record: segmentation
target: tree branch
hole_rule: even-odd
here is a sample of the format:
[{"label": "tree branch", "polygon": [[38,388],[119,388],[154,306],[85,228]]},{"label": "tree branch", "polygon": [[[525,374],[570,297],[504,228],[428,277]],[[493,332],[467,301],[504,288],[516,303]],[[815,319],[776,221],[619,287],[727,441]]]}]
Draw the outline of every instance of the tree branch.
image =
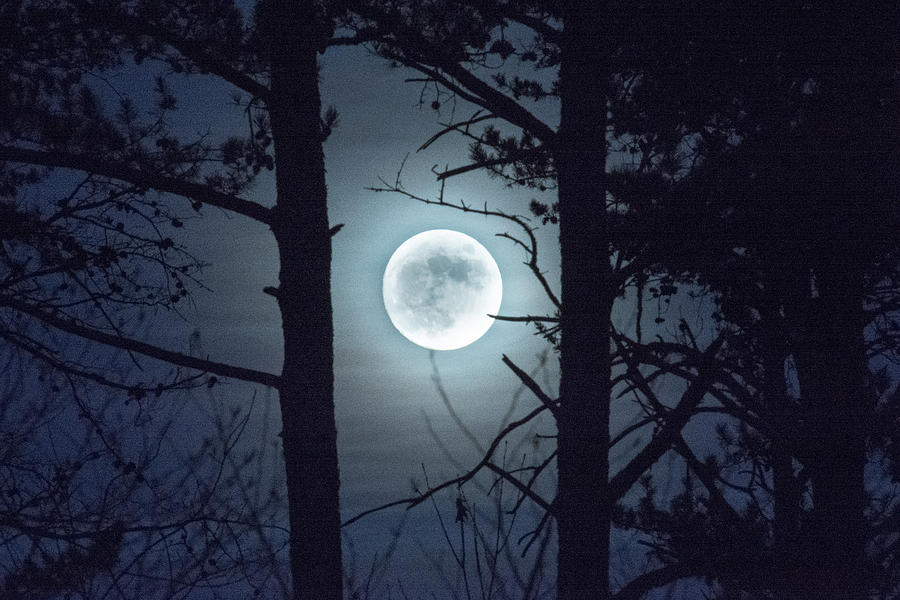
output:
[{"label": "tree branch", "polygon": [[509,10],[515,6],[515,3],[510,3],[505,8],[504,14],[510,19],[528,27],[543,37],[547,41],[555,44],[559,44],[562,38],[562,31],[558,30],[542,19],[524,13],[514,9]]},{"label": "tree branch", "polygon": [[440,172],[436,176],[439,181],[455,176],[480,169],[509,164],[515,161],[513,158],[494,158],[470,164]]},{"label": "tree branch", "polygon": [[741,523],[741,517],[725,498],[721,491],[714,483],[719,475],[712,468],[697,457],[687,444],[683,436],[679,434],[675,443],[675,449],[686,461],[691,469],[696,475],[707,489],[712,504],[724,514],[727,514],[734,523]]},{"label": "tree branch", "polygon": [[391,502],[362,512],[343,522],[341,526],[345,527],[361,519],[366,516],[395,506],[404,505],[409,509],[423,502],[441,490],[453,486],[460,485],[470,480],[483,468],[491,468],[490,460],[502,440],[510,433],[531,420],[548,408],[542,405],[536,408],[520,419],[510,423],[498,433],[477,465],[464,474],[456,478],[446,481],[415,496]]},{"label": "tree branch", "polygon": [[612,595],[612,600],[638,600],[651,590],[684,578],[698,576],[703,574],[699,568],[689,566],[682,563],[677,563],[661,567],[652,571],[646,572],[634,579],[618,592]]},{"label": "tree branch", "polygon": [[699,374],[691,383],[676,407],[664,415],[662,428],[645,447],[624,468],[611,478],[608,488],[610,502],[618,501],[662,455],[672,447],[680,437],[680,432],[686,424],[714,381],[714,372],[708,360],[713,358],[724,341],[725,331],[703,352],[704,361],[697,365]]},{"label": "tree branch", "polygon": [[249,382],[257,383],[278,389],[282,380],[277,375],[202,359],[169,350],[144,342],[111,334],[79,324],[73,320],[54,315],[5,294],[0,294],[0,305],[31,316],[60,331],[109,346],[133,352],[175,365]]},{"label": "tree branch", "polygon": [[137,17],[122,10],[119,15],[129,30],[134,33],[144,34],[163,42],[173,48],[183,56],[193,62],[200,68],[220,77],[240,89],[254,96],[264,100],[268,98],[269,88],[246,74],[236,69],[208,51],[208,44],[187,39],[164,27],[158,26],[142,18]]},{"label": "tree branch", "polygon": [[549,299],[557,308],[561,307],[561,302],[553,291],[549,283],[541,271],[537,262],[537,240],[532,229],[525,221],[525,217],[505,213],[501,211],[489,210],[485,202],[484,208],[474,208],[463,203],[457,204],[445,202],[443,198],[443,186],[438,200],[432,200],[412,193],[403,188],[400,179],[403,165],[397,175],[394,184],[389,184],[384,179],[380,180],[388,187],[378,188],[369,187],[365,189],[375,192],[386,192],[397,193],[427,205],[434,205],[443,206],[466,212],[470,212],[481,215],[499,217],[511,221],[520,227],[526,234],[529,240],[528,244],[507,233],[496,235],[509,239],[524,249],[528,255],[528,261],[525,263],[542,286]]},{"label": "tree branch", "polygon": [[556,132],[550,127],[511,98],[492,87],[457,63],[444,60],[438,60],[435,65],[455,79],[461,86],[475,94],[479,99],[478,104],[515,125],[532,134],[543,142],[551,145],[556,140]]},{"label": "tree branch", "polygon": [[532,323],[540,322],[559,323],[559,317],[531,315],[517,316],[493,315],[489,314],[487,315],[494,319],[502,321]]},{"label": "tree branch", "polygon": [[551,515],[555,514],[555,508],[553,504],[547,501],[531,489],[531,487],[524,484],[510,473],[490,461],[484,465],[490,470],[510,483],[515,487],[526,497],[527,497],[537,504]]},{"label": "tree branch", "polygon": [[502,358],[503,363],[506,364],[527,388],[532,391],[545,407],[549,409],[555,417],[558,411],[558,402],[548,396],[530,376],[516,365],[504,354]]},{"label": "tree branch", "polygon": [[481,114],[482,110],[478,110],[468,120],[456,123],[440,124],[445,128],[433,135],[417,149],[417,152],[425,149],[446,134],[453,132],[458,132],[465,136],[471,136],[468,130],[471,125],[483,121],[497,119],[496,115],[490,114]]},{"label": "tree branch", "polygon": [[182,180],[150,172],[122,163],[84,155],[64,152],[34,150],[12,146],[0,145],[0,160],[21,163],[79,170],[124,181],[140,187],[181,196],[222,208],[270,225],[272,210],[258,203],[246,200],[234,195],[216,191],[206,184]]},{"label": "tree branch", "polygon": [[89,370],[85,367],[70,364],[56,358],[46,349],[39,347],[37,343],[30,340],[24,341],[10,332],[0,330],[0,338],[12,346],[18,347],[38,360],[46,363],[51,367],[74,377],[91,381],[107,387],[129,392],[141,392],[150,394],[162,390],[169,390],[203,386],[200,374],[195,375],[181,379],[176,379],[170,384],[162,385],[158,388],[124,383],[112,380],[100,374]]}]

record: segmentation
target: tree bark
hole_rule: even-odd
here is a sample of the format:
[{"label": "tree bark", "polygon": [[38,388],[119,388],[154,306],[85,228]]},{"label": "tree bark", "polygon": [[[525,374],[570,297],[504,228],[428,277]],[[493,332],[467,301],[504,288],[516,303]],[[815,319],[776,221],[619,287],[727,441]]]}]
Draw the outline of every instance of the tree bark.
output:
[{"label": "tree bark", "polygon": [[867,364],[863,333],[865,321],[863,311],[862,280],[850,254],[832,254],[830,264],[821,263],[816,276],[817,297],[812,297],[805,325],[799,333],[795,353],[803,398],[808,408],[808,424],[806,464],[812,484],[813,510],[804,540],[811,551],[807,558],[808,578],[803,590],[808,598],[828,597],[837,600],[862,600],[868,597],[865,557],[866,522],[864,516],[867,500],[864,484],[867,426],[873,410],[865,388]]},{"label": "tree bark", "polygon": [[601,600],[609,596],[609,556],[610,510],[607,502],[610,380],[610,312],[613,297],[605,216],[606,104],[606,68],[602,12],[592,3],[572,2],[565,11],[560,73],[561,123],[554,149],[558,179],[562,299],[560,356],[561,380],[558,425],[558,572],[557,591],[559,599]]},{"label": "tree bark", "polygon": [[763,388],[765,405],[773,433],[770,443],[770,455],[772,474],[773,502],[774,598],[778,600],[792,600],[797,597],[797,573],[795,565],[797,555],[797,531],[800,506],[800,495],[794,473],[789,431],[791,410],[788,404],[784,366],[787,352],[782,333],[784,329],[776,310],[765,310],[761,343],[764,379]]},{"label": "tree bark", "polygon": [[809,241],[807,304],[794,319],[798,325],[794,353],[808,426],[804,460],[812,485],[812,509],[805,536],[809,570],[806,599],[826,597],[838,600],[865,600],[869,578],[865,548],[867,496],[864,479],[867,437],[874,415],[874,403],[867,386],[868,362],[864,333],[867,320],[864,311],[865,270],[877,259],[879,226],[874,211],[883,192],[872,169],[879,159],[868,154],[872,90],[877,78],[866,79],[869,63],[876,64],[878,57],[863,49],[838,47],[836,42],[820,53],[831,51],[841,58],[830,68],[831,78],[824,82],[820,111],[811,116],[815,136],[809,140],[802,163],[809,182],[807,213],[802,232]]},{"label": "tree bark", "polygon": [[279,390],[283,427],[282,438],[285,463],[290,529],[290,560],[294,598],[313,600],[339,600],[343,594],[339,504],[339,483],[333,391],[333,330],[330,286],[331,240],[327,215],[325,173],[320,120],[321,106],[317,77],[317,52],[321,36],[312,2],[280,0],[271,2],[271,90],[269,107],[277,164],[276,179],[277,201],[271,225],[280,251],[280,286],[277,296],[281,312],[284,343],[284,362]]}]

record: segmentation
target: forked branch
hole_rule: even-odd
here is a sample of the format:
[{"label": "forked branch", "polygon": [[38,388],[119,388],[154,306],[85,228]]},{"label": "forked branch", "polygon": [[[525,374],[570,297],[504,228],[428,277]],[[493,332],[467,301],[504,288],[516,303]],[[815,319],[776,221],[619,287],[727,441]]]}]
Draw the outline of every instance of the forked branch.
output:
[{"label": "forked branch", "polygon": [[524,263],[531,271],[542,287],[546,295],[558,309],[561,303],[537,263],[538,251],[538,246],[533,227],[528,224],[525,217],[506,213],[501,211],[488,209],[486,202],[481,208],[468,205],[461,201],[457,204],[445,201],[443,184],[445,180],[441,180],[442,186],[437,200],[427,198],[410,192],[404,188],[401,182],[401,176],[403,165],[402,163],[393,183],[389,183],[384,178],[379,178],[384,187],[368,187],[369,191],[385,193],[395,193],[424,204],[441,206],[465,212],[504,219],[517,225],[526,234],[527,242],[520,239],[508,233],[497,234],[499,238],[503,237],[512,241],[525,250],[528,260]]},{"label": "forked branch", "polygon": [[0,294],[0,307],[8,307],[16,311],[30,316],[60,331],[112,347],[143,355],[178,366],[215,374],[221,376],[278,388],[282,379],[277,375],[199,358],[166,349],[144,342],[105,332],[56,315],[5,294]]},{"label": "forked branch", "polygon": [[[362,512],[342,523],[343,528],[371,514],[397,506],[404,506],[408,509],[418,505],[427,500],[436,493],[447,488],[461,485],[472,479],[484,468],[492,468],[491,460],[498,447],[505,437],[518,428],[532,420],[548,408],[542,405],[536,408],[520,419],[510,423],[498,433],[477,465],[463,475],[446,481],[415,496],[390,502],[385,504]],[[545,501],[529,488],[525,493],[536,502],[542,505],[550,505]]]}]

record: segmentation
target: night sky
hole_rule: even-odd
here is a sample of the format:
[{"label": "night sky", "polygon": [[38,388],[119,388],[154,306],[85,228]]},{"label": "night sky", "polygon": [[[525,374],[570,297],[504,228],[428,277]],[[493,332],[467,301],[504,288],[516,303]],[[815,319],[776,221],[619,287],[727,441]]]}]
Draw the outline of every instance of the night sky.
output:
[{"label": "night sky", "polygon": [[[341,118],[325,145],[330,223],[345,225],[333,239],[332,290],[334,312],[335,396],[341,480],[341,513],[345,520],[376,506],[414,495],[414,488],[423,489],[426,473],[431,486],[461,474],[477,463],[484,449],[503,426],[539,405],[501,360],[504,354],[537,379],[551,395],[558,392],[558,357],[530,324],[498,322],[480,339],[463,349],[432,352],[407,340],[391,324],[382,300],[382,275],[392,252],[408,238],[427,229],[446,228],[469,234],[487,248],[499,266],[503,280],[502,316],[553,314],[552,304],[526,265],[526,252],[498,234],[523,235],[514,222],[421,203],[398,194],[367,190],[394,182],[401,164],[403,188],[419,196],[437,200],[440,186],[431,170],[468,164],[467,141],[449,134],[423,151],[416,150],[445,123],[471,115],[476,109],[461,100],[434,110],[419,84],[403,81],[416,74],[395,68],[361,48],[332,48],[323,56],[320,82],[323,106],[335,105]],[[202,353],[215,360],[276,373],[281,365],[281,329],[276,301],[261,290],[277,283],[278,257],[271,233],[260,224],[206,206],[200,218],[186,219],[184,242],[207,266],[201,278],[210,291],[196,290],[186,321],[173,320],[169,328],[158,331],[172,347],[188,349],[188,341],[199,332]],[[375,553],[383,556],[397,524],[406,519],[390,568],[379,580],[384,587],[402,581],[408,593],[449,592],[424,555],[451,560],[432,506],[425,504],[406,512],[401,506],[368,516],[344,529],[358,563],[347,568],[366,572]],[[242,126],[240,115],[228,109],[229,90],[194,76],[172,84],[181,95],[177,117],[185,131],[216,133]],[[552,202],[556,193],[510,187],[478,170],[447,180],[444,200],[527,216],[531,198]],[[246,406],[255,398],[251,433],[270,436],[280,428],[275,394],[233,381],[215,396],[223,406]],[[530,462],[552,451],[552,440],[533,446],[534,434],[555,435],[555,424],[547,416],[511,439],[509,460]],[[558,294],[559,262],[557,228],[534,221],[541,269]],[[274,202],[274,182],[264,172],[246,196],[265,205]],[[637,418],[637,407],[623,399],[613,404],[613,432]],[[619,328],[633,328],[633,298],[627,298],[613,314]],[[531,108],[551,124],[557,123],[558,103],[551,98]],[[437,496],[444,518],[453,520],[455,490]],[[639,558],[616,552],[630,542],[613,539],[613,549],[620,569]],[[636,446],[613,450],[612,467],[624,464]],[[526,512],[517,525],[515,538],[529,530],[535,516]],[[478,507],[490,507],[471,485],[466,497]],[[451,415],[434,381],[435,369],[455,415]],[[118,84],[138,90],[137,81],[125,79]],[[652,317],[646,316],[643,330],[652,331]],[[544,490],[545,497],[553,498],[552,480]],[[247,443],[269,442],[249,435]],[[476,480],[490,483],[486,474]]]},{"label": "night sky", "polygon": [[[641,597],[689,599],[774,577],[773,597],[802,585],[818,589],[841,579],[846,587],[883,576],[862,557],[889,548],[896,585],[897,463],[895,347],[874,359],[867,355],[872,337],[896,342],[896,244],[880,238],[896,218],[880,223],[867,206],[892,209],[880,196],[896,182],[864,163],[897,156],[895,139],[880,150],[865,134],[869,127],[895,133],[897,71],[876,61],[892,91],[859,91],[860,119],[834,101],[859,53],[833,43],[831,29],[810,29],[847,57],[819,73],[821,59],[799,35],[781,52],[781,39],[745,38],[730,13],[738,8],[697,5],[669,41],[622,11],[621,56],[584,60],[595,49],[577,24],[599,23],[564,12],[565,30],[545,32],[549,65],[571,65],[560,89],[535,102],[516,85],[496,84],[556,133],[536,136],[559,168],[562,209],[609,201],[603,234],[592,237],[593,219],[560,217],[570,228],[565,243],[568,341],[587,331],[576,355],[596,362],[567,366],[565,398],[559,396],[559,355],[534,325],[498,319],[482,338],[458,350],[434,351],[415,344],[394,327],[383,305],[383,274],[393,251],[416,234],[432,229],[456,230],[476,239],[492,255],[502,275],[502,317],[553,316],[556,307],[540,279],[560,298],[560,257],[558,226],[531,215],[530,208],[558,201],[555,189],[540,191],[493,178],[482,167],[439,181],[437,173],[468,165],[471,137],[437,133],[480,110],[359,46],[330,47],[319,57],[323,115],[334,108],[340,117],[324,145],[332,239],[334,390],[347,598],[465,598],[452,548],[474,522],[493,535],[495,518],[510,527],[506,558],[526,573],[543,556],[543,580],[529,597],[555,597],[557,517],[562,528],[560,594],[566,595],[566,565],[593,567],[584,545],[566,543],[567,536],[597,540],[594,515],[610,524],[609,589],[623,591],[640,575],[680,578]],[[2,292],[4,389],[0,391],[4,528],[13,532],[0,548],[10,554],[0,573],[0,591],[71,562],[122,550],[124,584],[150,588],[166,578],[190,597],[278,595],[290,580],[286,485],[278,391],[250,381],[271,382],[283,369],[283,333],[277,295],[286,314],[299,304],[284,301],[302,270],[286,274],[278,291],[280,260],[271,228],[260,221],[285,218],[278,210],[256,220],[189,198],[157,192],[160,180],[230,175],[245,167],[260,173],[238,196],[268,208],[276,202],[271,146],[265,130],[245,147],[243,138],[266,121],[222,78],[181,68],[138,46],[122,52],[122,62],[78,74],[48,34],[49,60],[92,89],[118,138],[92,121],[92,94],[71,101],[62,91],[45,106],[29,106],[30,66],[0,56],[0,81],[26,81],[0,98],[24,113],[4,121],[3,160],[57,165],[32,183],[13,183],[1,206],[20,232],[0,222],[8,292]],[[470,73],[488,84],[501,67],[504,77],[537,77],[548,90],[559,73],[552,67],[534,74],[533,30],[505,26]],[[577,76],[609,61],[625,86],[620,97],[606,97],[608,152],[592,160],[604,131],[590,128],[605,105],[577,102],[560,130],[558,94],[568,101],[604,79]],[[603,461],[605,419],[595,428],[577,400],[592,397],[570,374],[600,374],[608,367],[595,351],[614,344],[609,424],[612,439],[608,466]],[[409,508],[404,502],[468,472],[506,426],[541,407],[550,409],[515,432],[491,454],[509,482],[489,471]],[[73,525],[93,532],[27,533],[28,511],[45,509],[18,487],[58,490],[52,518],[83,506]],[[305,502],[291,503],[291,518],[329,519],[316,513],[319,482],[333,494],[333,466],[288,471]],[[313,359],[277,384],[302,401],[328,389]],[[311,403],[297,402],[307,423],[284,446],[334,448]],[[528,252],[512,238],[527,239],[517,222],[477,211],[498,211],[527,221],[533,229],[541,277],[530,271]],[[295,553],[293,574],[322,573],[337,552]],[[749,14],[774,38],[796,24],[751,6]],[[79,310],[101,331],[121,330],[126,341],[77,336]],[[524,499],[515,488],[539,463],[548,466],[531,490],[553,506]],[[542,404],[503,361],[512,361],[551,397]],[[220,363],[218,370],[188,357],[154,358],[139,342]],[[59,262],[19,291],[16,269]],[[852,330],[867,319],[861,307],[893,326],[893,333]],[[582,300],[613,300],[605,292],[620,289],[609,322]],[[535,547],[521,557],[530,532],[550,532],[545,555]],[[40,219],[65,221],[92,256]],[[276,34],[270,64],[276,85],[279,59],[292,47]],[[617,263],[613,274],[592,274],[594,250]],[[158,166],[196,141],[197,157],[176,166]],[[556,420],[561,429],[562,491],[556,500]],[[159,118],[160,128],[137,134],[124,98],[131,100],[140,126]],[[155,91],[155,75],[171,86],[177,111]],[[228,381],[222,364],[264,372]],[[0,50],[28,57],[31,42],[0,43]],[[800,24],[814,3],[785,3]],[[88,125],[42,113],[84,111]],[[133,178],[120,200],[106,178]],[[20,480],[6,474],[31,461],[40,467]],[[602,465],[603,478],[590,476],[590,464],[571,460],[573,453]],[[581,496],[573,488],[609,485],[610,493]],[[488,121],[502,136],[522,134],[502,121]],[[521,596],[504,564],[498,579]],[[316,105],[295,120],[315,126]],[[82,557],[73,540],[98,540]],[[528,140],[507,155],[529,157]],[[673,63],[643,38],[672,50]],[[707,27],[707,11],[728,27]],[[482,138],[475,150],[505,146]],[[247,19],[255,2],[237,0]],[[504,47],[529,49],[511,60]],[[364,595],[352,592],[370,576]]]},{"label": "night sky", "polygon": [[[330,223],[344,225],[333,239],[332,290],[334,312],[335,396],[343,520],[424,489],[459,475],[476,464],[499,429],[540,405],[500,360],[505,354],[554,396],[558,391],[558,363],[550,345],[525,323],[496,322],[482,338],[460,350],[432,352],[407,340],[391,324],[382,301],[382,274],[393,251],[408,238],[427,229],[453,229],[472,236],[489,250],[503,277],[502,316],[552,314],[553,306],[526,264],[526,252],[498,234],[524,235],[513,222],[416,202],[401,195],[368,190],[394,181],[402,164],[402,185],[411,193],[434,200],[441,189],[432,170],[468,164],[467,140],[449,134],[423,151],[416,150],[446,123],[470,116],[477,109],[461,100],[432,109],[428,90],[403,80],[416,74],[393,68],[361,47],[329,49],[322,59],[321,88],[323,106],[334,105],[341,118],[325,146]],[[206,265],[200,279],[208,289],[196,289],[182,318],[164,318],[145,333],[150,342],[224,362],[278,374],[282,364],[280,319],[276,301],[262,289],[277,284],[278,259],[272,233],[260,224],[206,205],[197,216],[186,208],[178,240]],[[424,504],[407,511],[401,506],[370,515],[345,528],[345,568],[362,578],[376,553],[383,556],[400,521],[406,522],[390,567],[381,573],[375,598],[400,581],[410,595],[450,595],[428,558],[453,568],[432,505]],[[245,132],[241,110],[229,106],[231,90],[211,77],[193,76],[171,79],[180,107],[171,117],[182,140],[205,135],[210,141]],[[192,392],[202,406],[207,395],[214,410],[253,406],[253,416],[241,442],[247,448],[271,447],[281,426],[275,392],[232,381],[212,392]],[[447,180],[444,200],[526,216],[531,198],[553,203],[556,193],[512,188],[478,170]],[[534,422],[503,448],[508,464],[532,464],[553,450],[553,440],[536,441],[535,434],[553,436],[556,425],[547,417]],[[103,100],[113,103],[120,92],[146,103],[151,70],[128,68],[109,74],[109,85],[97,86]],[[558,295],[559,263],[557,228],[534,221],[541,270]],[[632,541],[613,539],[613,573],[627,573],[630,564],[640,568]],[[192,414],[188,405],[178,409],[178,430],[190,446],[207,416]],[[268,206],[274,202],[274,183],[265,171],[245,197]],[[636,407],[622,399],[613,402],[613,432],[636,418]],[[464,492],[475,509],[491,508],[478,489],[492,479],[483,473]],[[558,102],[551,97],[530,109],[553,126],[558,122]],[[633,298],[626,298],[613,314],[618,328],[633,328]],[[527,501],[512,538],[526,534],[540,515]],[[454,521],[456,490],[435,497],[444,520]],[[635,451],[633,446],[614,450],[610,459],[614,470]],[[553,481],[545,481],[539,490],[552,499]],[[279,455],[271,452],[273,473],[279,477]],[[551,555],[547,587],[553,581]],[[696,418],[687,431],[700,427]]]},{"label": "night sky", "polygon": [[[435,200],[440,189],[430,168],[468,164],[466,141],[450,136],[420,153],[415,150],[447,121],[475,111],[463,102],[434,111],[428,104],[419,106],[420,87],[402,80],[412,74],[391,67],[359,48],[329,49],[323,60],[321,83],[323,106],[334,105],[340,114],[339,124],[325,144],[330,223],[345,225],[333,239],[332,283],[335,333],[335,394],[341,476],[342,515],[345,520],[362,511],[412,494],[412,482],[424,486],[423,464],[432,485],[460,474],[481,456],[450,416],[433,381],[433,363],[458,416],[485,447],[505,422],[537,407],[537,400],[520,390],[518,380],[500,361],[505,353],[527,372],[535,368],[550,347],[529,324],[497,322],[481,339],[462,349],[433,353],[407,340],[391,324],[382,301],[382,275],[392,252],[409,237],[427,229],[444,228],[465,232],[485,246],[497,262],[503,278],[502,315],[546,314],[552,306],[526,265],[526,253],[498,233],[522,234],[512,222],[419,203],[395,194],[373,192],[381,176],[392,183],[408,153],[401,180],[409,191]],[[281,331],[276,302],[261,289],[277,283],[277,258],[272,235],[262,226],[206,207],[202,218],[188,221],[186,229],[197,237],[183,238],[209,265],[202,278],[212,291],[195,293],[196,308],[188,313],[189,323],[174,323],[169,343],[183,347],[195,328],[200,331],[203,351],[213,359],[277,373],[281,363]],[[408,590],[434,591],[442,585],[431,576],[411,575],[426,566],[417,539],[438,555],[446,550],[431,505],[412,508],[393,563]],[[535,193],[508,189],[504,183],[477,172],[453,178],[445,188],[445,200],[523,215]],[[405,510],[398,507],[346,527],[366,570],[374,552],[383,552]],[[550,282],[558,281],[559,260],[556,227],[550,225],[537,229],[541,266]],[[267,205],[274,196],[272,181],[262,176],[248,197]],[[559,369],[552,351],[539,378],[555,394]],[[225,393],[239,404],[253,395],[250,386],[233,383]],[[439,496],[440,506],[452,520],[454,494]],[[188,93],[180,112],[184,115],[210,116],[191,106]],[[553,423],[545,419],[537,429],[541,434],[555,434]],[[280,426],[273,407],[271,428]],[[228,92],[209,90],[226,101]],[[545,108],[550,116],[557,108],[549,103]],[[223,122],[234,117],[225,112]]]}]

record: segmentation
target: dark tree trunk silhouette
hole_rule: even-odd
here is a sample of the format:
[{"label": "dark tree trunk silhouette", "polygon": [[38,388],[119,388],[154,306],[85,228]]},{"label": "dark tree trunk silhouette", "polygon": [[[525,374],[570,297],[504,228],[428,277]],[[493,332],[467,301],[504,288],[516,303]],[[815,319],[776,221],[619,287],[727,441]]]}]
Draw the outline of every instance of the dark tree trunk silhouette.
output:
[{"label": "dark tree trunk silhouette", "polygon": [[816,136],[811,136],[797,161],[805,168],[807,211],[801,230],[810,241],[807,301],[796,318],[797,330],[794,353],[807,422],[806,438],[811,447],[804,456],[812,487],[812,510],[807,540],[814,568],[805,589],[808,598],[827,597],[839,600],[861,600],[868,597],[869,576],[865,546],[867,536],[865,474],[867,441],[874,418],[874,405],[868,387],[868,359],[864,335],[868,318],[864,311],[866,272],[878,258],[884,222],[892,220],[889,210],[880,216],[884,194],[895,188],[887,187],[876,170],[882,149],[873,152],[871,138],[879,116],[871,101],[881,94],[879,72],[874,70],[878,59],[855,47],[848,51],[828,48],[838,56],[821,98],[822,110],[810,117]]},{"label": "dark tree trunk silhouette", "polygon": [[[76,170],[131,184],[137,189],[173,194],[190,199],[195,211],[207,203],[270,225],[280,253],[279,289],[271,290],[281,309],[285,362],[280,376],[201,359],[106,331],[5,292],[0,303],[65,332],[105,345],[139,353],[176,365],[276,387],[280,394],[290,530],[290,562],[295,598],[339,600],[342,595],[339,487],[333,393],[333,336],[330,287],[331,237],[327,216],[322,123],[318,83],[317,54],[327,46],[331,32],[317,2],[276,0],[256,4],[259,19],[252,36],[244,33],[244,20],[230,3],[161,3],[147,14],[140,11],[147,7],[113,6],[101,13],[93,3],[75,3],[66,18],[76,29],[62,28],[59,49],[50,44],[58,39],[48,34],[48,47],[32,51],[41,59],[81,48],[82,38],[89,38],[92,50],[71,66],[73,72],[108,68],[130,52],[139,64],[148,53],[177,67],[177,73],[211,72],[257,100],[265,101],[277,159],[275,208],[240,198],[240,193],[262,166],[273,168],[264,130],[250,141],[236,138],[220,148],[198,149],[202,156],[188,152],[170,137],[162,115],[149,135],[156,136],[155,150],[168,147],[171,155],[165,159],[120,132],[124,124],[94,111],[99,103],[88,102],[90,110],[69,106],[71,121],[63,127],[42,129],[56,118],[40,102],[24,94],[6,100],[14,117],[2,124],[11,131],[0,148],[0,160]],[[38,32],[59,18],[60,7],[50,3],[46,6],[30,6]],[[190,4],[189,30],[183,31],[167,17],[184,9]],[[222,163],[220,172],[205,172],[196,165],[212,158]],[[244,169],[228,157],[237,145],[244,157]],[[268,59],[269,87],[256,79]],[[49,107],[64,94],[48,85]],[[160,101],[160,116],[174,106],[174,99]],[[173,247],[172,239],[159,240],[160,251]],[[155,41],[152,50],[140,45],[145,37]],[[93,28],[90,36],[76,30],[78,25]],[[84,131],[107,132],[108,136],[84,136]],[[183,225],[172,213],[171,227]],[[27,143],[17,128],[29,131]],[[53,140],[62,134],[67,144]],[[169,210],[160,206],[157,217]],[[220,40],[223,30],[231,36]]]},{"label": "dark tree trunk silhouette", "polygon": [[[796,586],[797,532],[800,504],[798,485],[794,474],[790,427],[791,410],[789,406],[785,386],[785,361],[787,357],[787,349],[783,325],[777,310],[767,310],[763,315],[760,345],[763,367],[765,407],[772,430],[769,450],[772,473],[773,521],[774,595],[777,600],[788,600],[796,597]],[[779,306],[775,298],[770,298],[769,307]]]},{"label": "dark tree trunk silhouette", "polygon": [[866,529],[864,514],[867,501],[864,485],[867,426],[872,413],[865,390],[866,354],[863,336],[864,322],[861,279],[853,264],[846,264],[853,256],[834,254],[830,258],[833,262],[818,273],[815,282],[819,296],[811,298],[806,321],[798,336],[795,353],[802,394],[808,411],[806,464],[812,485],[813,512],[806,534],[807,547],[813,552],[806,557],[808,580],[801,587],[807,599],[827,597],[842,600],[866,599],[865,549]]},{"label": "dark tree trunk silhouette", "polygon": [[[719,28],[706,13],[696,22],[706,30],[726,31],[728,22],[743,24],[701,51],[703,59],[694,61],[693,49],[673,62],[669,87],[664,69],[650,111],[666,102],[704,109],[685,82],[703,82],[706,90],[722,90],[741,110],[731,118],[727,102],[710,112],[741,133],[737,145],[711,137],[694,172],[695,183],[712,174],[711,182],[726,184],[699,192],[700,211],[681,213],[688,223],[696,214],[732,214],[724,220],[726,237],[739,233],[724,250],[739,248],[743,258],[759,261],[753,271],[739,271],[719,289],[739,291],[725,318],[752,329],[756,319],[738,313],[736,306],[758,310],[771,338],[761,340],[765,374],[764,397],[773,435],[769,449],[773,468],[775,572],[768,575],[778,598],[862,599],[874,581],[866,553],[866,496],[864,484],[867,439],[874,433],[872,391],[867,388],[866,317],[862,308],[881,261],[897,261],[890,251],[897,193],[893,167],[897,162],[897,140],[883,133],[896,131],[896,13],[880,6],[841,15],[809,12],[810,5],[749,6],[740,18],[729,8]],[[801,398],[798,406],[782,401],[784,356],[795,359]],[[715,284],[728,274],[727,259],[699,268]],[[808,482],[811,490],[811,511],[798,504]],[[745,284],[747,274],[763,274],[758,291]],[[685,48],[703,47],[691,43],[674,47],[673,59]],[[793,457],[803,467],[798,478],[793,477]],[[780,350],[778,336],[786,336],[788,348]],[[705,238],[693,235],[698,248]],[[716,154],[727,159],[716,166]],[[681,268],[676,257],[673,272]]]},{"label": "dark tree trunk silhouette", "polygon": [[[802,556],[798,544],[802,489],[801,484],[794,473],[794,460],[797,444],[794,438],[796,429],[796,403],[788,396],[785,366],[791,351],[788,320],[791,312],[783,310],[786,304],[795,305],[797,296],[802,296],[802,261],[788,260],[788,257],[803,256],[794,240],[787,239],[782,232],[758,249],[761,264],[770,267],[761,273],[761,292],[757,292],[759,316],[754,337],[758,348],[758,360],[763,369],[761,385],[763,413],[770,428],[768,452],[768,460],[772,476],[772,556],[774,560],[771,589],[776,600],[790,600],[797,597],[800,583],[799,568]],[[745,290],[744,295],[749,297],[750,293]]]},{"label": "dark tree trunk silhouette", "polygon": [[280,253],[280,286],[276,296],[281,310],[284,341],[284,362],[279,389],[283,429],[282,435],[287,481],[291,547],[290,560],[295,599],[338,600],[342,596],[339,482],[333,392],[333,331],[330,286],[331,243],[327,213],[325,175],[320,116],[321,106],[317,78],[317,53],[320,36],[312,2],[272,2],[271,81],[270,115],[277,160],[276,180],[277,200],[272,227]]},{"label": "dark tree trunk silhouette", "polygon": [[559,538],[557,590],[559,598],[594,600],[608,597],[610,509],[607,502],[610,380],[609,336],[612,289],[605,218],[606,96],[606,64],[603,46],[604,36],[600,11],[590,3],[572,3],[565,12],[560,75],[561,121],[554,152],[558,175],[562,299],[560,355],[561,376],[558,427],[558,493],[556,501]]}]

